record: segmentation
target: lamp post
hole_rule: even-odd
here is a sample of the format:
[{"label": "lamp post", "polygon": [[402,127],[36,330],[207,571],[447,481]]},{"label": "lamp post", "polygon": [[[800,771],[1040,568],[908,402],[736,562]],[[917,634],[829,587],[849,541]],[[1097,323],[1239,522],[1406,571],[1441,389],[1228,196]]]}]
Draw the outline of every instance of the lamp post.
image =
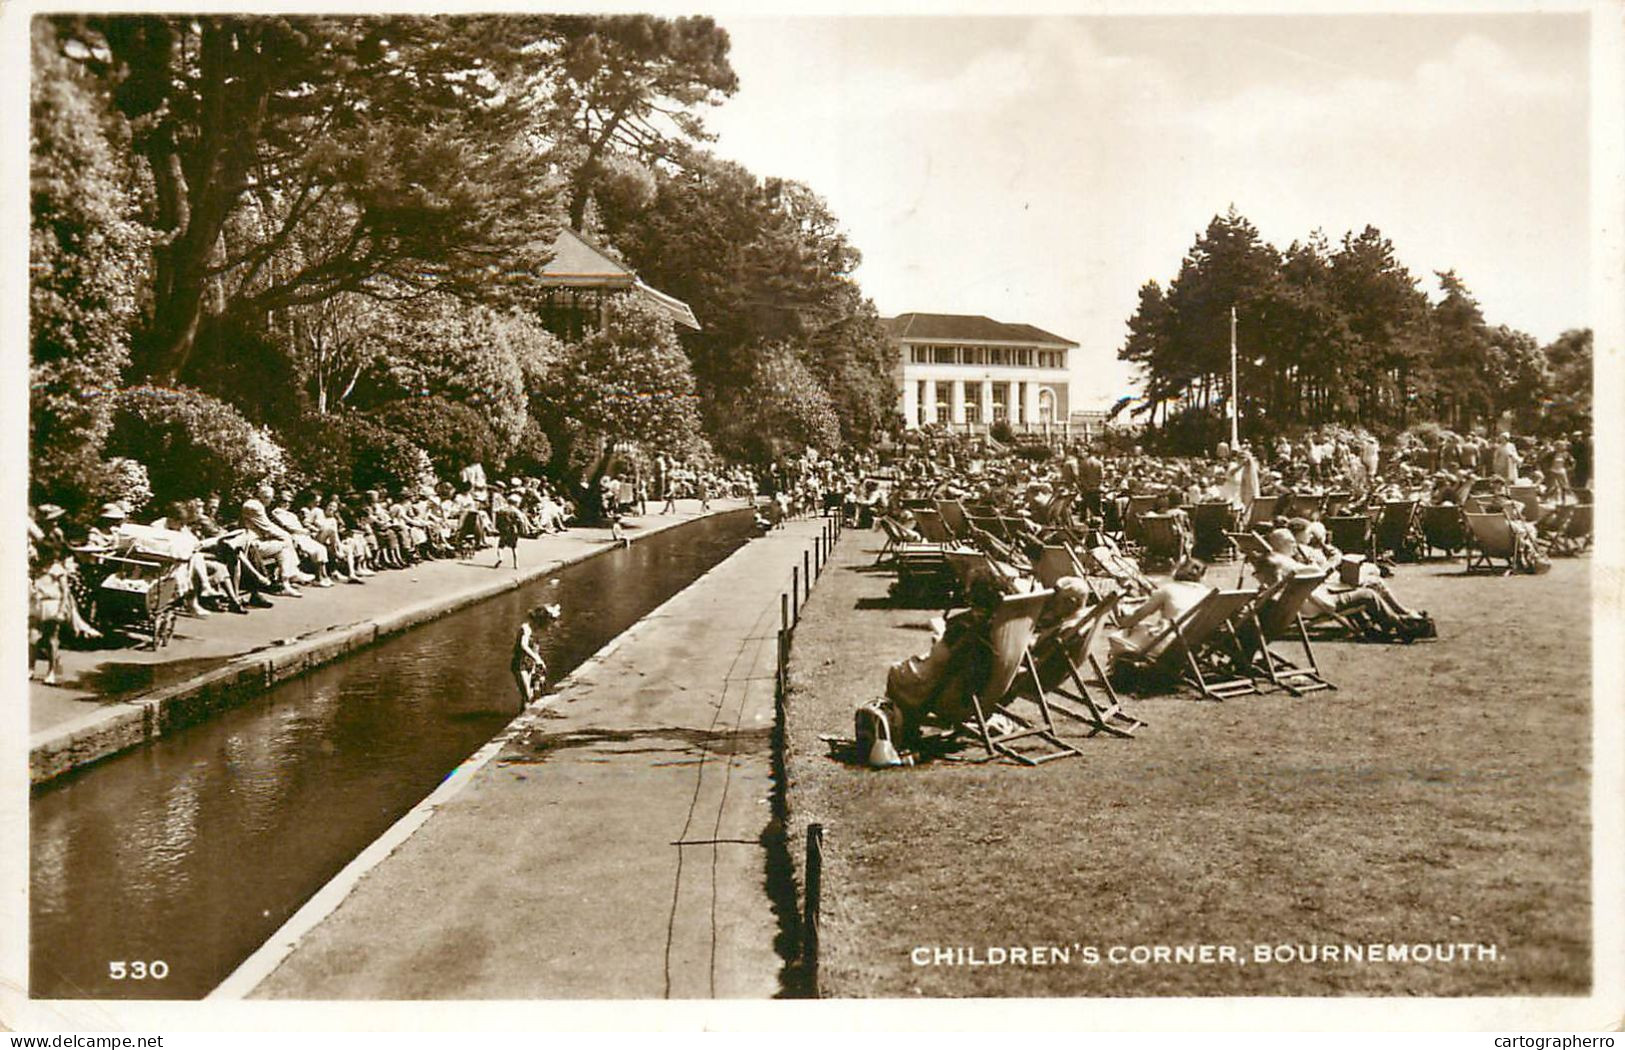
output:
[{"label": "lamp post", "polygon": [[1239,411],[1237,379],[1237,318],[1236,309],[1232,305],[1230,312],[1230,445],[1233,450],[1239,446],[1238,435]]}]

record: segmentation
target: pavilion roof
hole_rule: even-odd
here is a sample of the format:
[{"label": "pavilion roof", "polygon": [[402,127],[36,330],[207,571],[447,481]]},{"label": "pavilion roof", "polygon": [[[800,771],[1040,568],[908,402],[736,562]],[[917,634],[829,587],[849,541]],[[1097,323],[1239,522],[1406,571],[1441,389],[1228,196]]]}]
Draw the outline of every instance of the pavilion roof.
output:
[{"label": "pavilion roof", "polygon": [[1062,347],[1077,347],[1078,343],[1028,324],[1016,324],[997,321],[982,315],[972,315],[910,312],[883,320],[894,338],[925,341],[959,341],[1018,344],[1023,345],[1046,344]]}]

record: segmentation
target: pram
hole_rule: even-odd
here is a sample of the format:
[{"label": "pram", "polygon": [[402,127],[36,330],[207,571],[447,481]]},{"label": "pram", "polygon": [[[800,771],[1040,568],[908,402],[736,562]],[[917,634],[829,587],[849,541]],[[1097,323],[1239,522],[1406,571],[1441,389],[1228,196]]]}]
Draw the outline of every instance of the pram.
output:
[{"label": "pram", "polygon": [[114,631],[146,635],[153,650],[160,649],[170,641],[182,601],[184,579],[197,548],[196,540],[188,533],[131,524],[120,525],[111,552],[81,551],[88,620],[105,634]]}]

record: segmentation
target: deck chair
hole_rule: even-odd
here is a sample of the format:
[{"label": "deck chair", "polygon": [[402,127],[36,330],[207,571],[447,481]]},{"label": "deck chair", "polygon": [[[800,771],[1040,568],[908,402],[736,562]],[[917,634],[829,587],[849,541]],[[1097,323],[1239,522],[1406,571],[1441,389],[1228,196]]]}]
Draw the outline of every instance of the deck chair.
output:
[{"label": "deck chair", "polygon": [[903,528],[895,519],[884,515],[877,518],[882,529],[885,539],[883,546],[879,552],[874,564],[879,565],[885,562],[889,555],[894,561],[898,551],[905,543],[913,542],[903,533]]},{"label": "deck chair", "polygon": [[1044,508],[1042,514],[1037,519],[1043,525],[1051,528],[1068,529],[1072,527],[1071,508],[1077,497],[1077,492],[1066,492],[1055,496]]},{"label": "deck chair", "polygon": [[1230,504],[1223,502],[1198,503],[1189,512],[1195,538],[1193,552],[1199,557],[1212,561],[1235,556],[1235,548],[1226,534],[1236,531],[1237,510]]},{"label": "deck chair", "polygon": [[[1037,618],[1054,592],[1045,590],[1005,598],[992,616],[984,640],[991,664],[980,688],[971,689],[969,699],[976,730],[990,757],[1007,757],[1027,765],[1036,766],[1052,760],[1081,756],[1080,750],[1057,735],[1050,708],[1030,652]],[[989,717],[999,712],[1021,728],[997,733]],[[1010,709],[1024,696],[1035,697],[1036,715],[1024,714]],[[1025,678],[1022,689],[1015,687],[1019,676]]]},{"label": "deck chair", "polygon": [[[1517,543],[1511,520],[1502,512],[1475,513],[1463,511],[1463,518],[1472,538],[1467,550],[1466,571],[1499,571],[1503,575],[1511,574],[1515,565]],[[1504,568],[1495,564],[1497,558],[1505,562]]]},{"label": "deck chair", "polygon": [[1326,499],[1325,495],[1292,493],[1284,499],[1284,509],[1280,512],[1288,518],[1297,517],[1313,520],[1321,516]]},{"label": "deck chair", "polygon": [[1268,556],[1272,551],[1267,542],[1256,532],[1228,532],[1227,537],[1241,559],[1236,587],[1240,588],[1246,576],[1251,559],[1258,556]]},{"label": "deck chair", "polygon": [[[1120,700],[1093,650],[1102,625],[1115,618],[1118,596],[1114,594],[1101,603],[1083,610],[1036,637],[1030,651],[1035,674],[1018,679],[1014,692],[1035,703],[1041,694],[1050,710],[1089,725],[1088,737],[1104,734],[1127,738],[1147,723],[1122,711]],[[1029,685],[1037,685],[1031,696],[1021,691]]]},{"label": "deck chair", "polygon": [[1277,496],[1259,496],[1254,498],[1248,508],[1245,524],[1247,531],[1264,531],[1270,528],[1276,516],[1281,497]]},{"label": "deck chair", "polygon": [[914,511],[917,530],[926,542],[941,544],[949,544],[954,542],[954,538],[950,533],[938,511],[934,509],[921,508]]},{"label": "deck chair", "polygon": [[1153,510],[1158,499],[1157,495],[1141,495],[1131,495],[1122,514],[1123,536],[1128,542],[1139,542],[1142,530],[1142,517]]},{"label": "deck chair", "polygon": [[1102,545],[1091,548],[1081,549],[1076,552],[1080,563],[1091,576],[1098,576],[1112,581],[1119,589],[1136,596],[1147,596],[1156,588],[1132,558],[1109,546]]},{"label": "deck chair", "polygon": [[1257,685],[1251,676],[1240,672],[1245,660],[1236,625],[1246,619],[1263,592],[1248,590],[1214,590],[1156,636],[1148,648],[1149,657],[1127,654],[1119,657],[1153,672],[1175,677],[1195,688],[1201,697],[1218,701],[1259,692]]},{"label": "deck chair", "polygon": [[1328,532],[1328,536],[1334,546],[1347,553],[1356,553],[1372,555],[1371,546],[1373,531],[1371,518],[1363,513],[1345,516],[1329,517],[1324,519]]},{"label": "deck chair", "polygon": [[1323,518],[1346,515],[1353,498],[1353,493],[1349,491],[1334,491],[1326,494],[1322,514]]},{"label": "deck chair", "polygon": [[1420,548],[1422,541],[1416,527],[1418,500],[1384,501],[1381,512],[1375,524],[1374,549],[1378,557],[1391,551],[1397,560],[1414,556]]},{"label": "deck chair", "polygon": [[1538,525],[1549,511],[1540,503],[1538,486],[1531,484],[1517,484],[1508,487],[1507,496],[1520,504],[1523,510],[1524,520]]},{"label": "deck chair", "polygon": [[962,538],[968,535],[966,523],[965,510],[959,500],[937,500],[936,509],[944,525],[953,536]]},{"label": "deck chair", "polygon": [[1047,589],[1053,589],[1057,580],[1070,576],[1079,577],[1089,582],[1090,576],[1073,554],[1070,548],[1060,545],[1051,544],[1044,546],[1039,559],[1034,567],[1035,574],[1041,586]]},{"label": "deck chair", "polygon": [[1179,529],[1173,515],[1150,513],[1140,516],[1140,540],[1143,558],[1147,565],[1164,564],[1171,567],[1187,554],[1185,536]]},{"label": "deck chair", "polygon": [[1563,505],[1559,510],[1564,512],[1561,520],[1553,523],[1550,533],[1552,550],[1557,553],[1575,556],[1591,545],[1593,533],[1593,505],[1589,503]]},{"label": "deck chair", "polygon": [[972,534],[977,530],[981,531],[1001,540],[1005,539],[1003,520],[996,514],[980,514],[967,512],[966,517],[968,531]]},{"label": "deck chair", "polygon": [[1453,504],[1423,506],[1420,511],[1420,524],[1425,551],[1430,556],[1435,549],[1444,551],[1447,556],[1454,556],[1455,552],[1467,547],[1467,532],[1462,517],[1462,509]]},{"label": "deck chair", "polygon": [[[1316,691],[1337,688],[1321,675],[1301,612],[1303,603],[1325,579],[1325,574],[1317,571],[1300,573],[1282,580],[1270,589],[1253,609],[1246,650],[1253,659],[1252,668],[1273,685],[1297,696]],[[1271,643],[1296,641],[1302,648],[1302,662],[1295,662],[1281,654]]]},{"label": "deck chair", "polygon": [[918,497],[901,498],[901,506],[917,514],[920,509],[934,509],[935,505],[935,501],[930,498]]}]

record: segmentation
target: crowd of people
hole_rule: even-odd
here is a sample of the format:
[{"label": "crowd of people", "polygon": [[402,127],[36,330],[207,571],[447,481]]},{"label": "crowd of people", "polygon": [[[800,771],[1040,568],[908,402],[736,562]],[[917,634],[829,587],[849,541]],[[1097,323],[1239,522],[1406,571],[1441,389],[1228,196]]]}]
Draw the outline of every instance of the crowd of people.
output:
[{"label": "crowd of people", "polygon": [[[31,666],[45,662],[44,683],[58,683],[61,647],[64,641],[97,639],[113,626],[94,614],[107,579],[138,576],[142,587],[173,587],[175,613],[201,619],[219,613],[244,615],[282,599],[303,597],[309,589],[364,584],[375,575],[439,559],[475,560],[495,554],[495,566],[519,567],[518,541],[561,533],[591,516],[559,486],[543,477],[523,476],[491,481],[476,463],[457,478],[394,490],[375,489],[343,494],[262,484],[232,507],[217,493],[168,503],[137,518],[137,509],[120,500],[105,503],[88,518],[75,519],[49,502],[30,508],[28,526]],[[755,482],[744,470],[710,471],[661,454],[647,476],[631,469],[605,474],[598,488],[599,511],[620,538],[619,517],[626,512],[649,514],[651,494],[662,500],[658,513],[675,512],[675,499],[698,497],[706,508],[712,495],[747,495]]]},{"label": "crowd of people", "polygon": [[[1317,497],[1300,502],[1374,520],[1387,505],[1458,506],[1501,513],[1543,558],[1562,508],[1590,502],[1590,466],[1574,437],[1537,441],[1438,434],[1435,441],[1405,440],[1386,452],[1372,436],[1327,428],[1262,449],[1218,447],[1212,457],[1167,457],[1076,443],[1052,455],[1030,455],[992,443],[940,437],[904,451],[885,466],[858,461],[832,463],[843,512],[853,526],[881,522],[897,543],[927,545],[944,539],[985,556],[980,568],[957,582],[962,611],[937,623],[932,648],[890,667],[886,695],[905,738],[917,720],[963,717],[963,697],[944,696],[940,687],[955,652],[978,637],[1004,596],[1040,589],[1037,569],[1046,544],[1068,546],[1096,579],[1051,579],[1046,620],[1062,619],[1114,590],[1119,597],[1106,645],[1113,667],[1145,667],[1170,641],[1169,627],[1212,593],[1208,562],[1191,556],[1190,509],[1222,503],[1230,511],[1228,528],[1241,528],[1259,497]],[[1316,578],[1297,613],[1363,640],[1407,643],[1438,636],[1432,616],[1401,599],[1393,580],[1393,550],[1340,551],[1318,510],[1253,523],[1257,543],[1222,553],[1243,559],[1260,594],[1294,578]],[[1131,505],[1142,507],[1140,518],[1163,518],[1183,539],[1160,581],[1143,569],[1127,516]],[[971,523],[945,538],[940,513],[928,509],[942,500],[966,507]],[[993,536],[976,522],[999,522],[1003,533]]]}]

